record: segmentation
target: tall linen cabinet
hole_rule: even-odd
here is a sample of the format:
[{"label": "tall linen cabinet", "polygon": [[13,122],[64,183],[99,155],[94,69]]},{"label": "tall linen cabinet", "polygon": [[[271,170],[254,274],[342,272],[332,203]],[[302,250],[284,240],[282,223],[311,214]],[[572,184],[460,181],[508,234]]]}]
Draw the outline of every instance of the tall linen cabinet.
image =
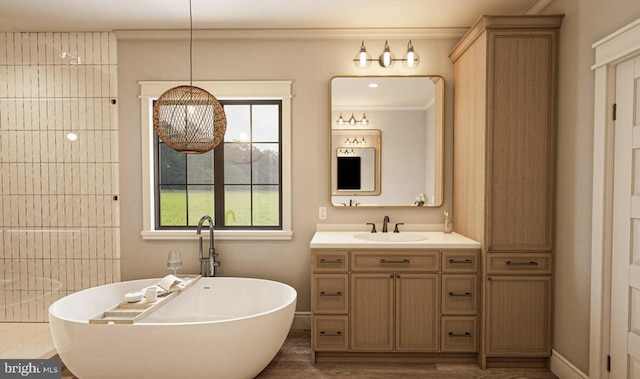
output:
[{"label": "tall linen cabinet", "polygon": [[555,205],[558,34],[563,15],[547,16],[482,16],[450,53],[454,68],[454,118],[453,221],[455,231],[482,243],[481,295],[479,363],[481,367],[505,365],[547,365],[552,345],[552,299]]}]

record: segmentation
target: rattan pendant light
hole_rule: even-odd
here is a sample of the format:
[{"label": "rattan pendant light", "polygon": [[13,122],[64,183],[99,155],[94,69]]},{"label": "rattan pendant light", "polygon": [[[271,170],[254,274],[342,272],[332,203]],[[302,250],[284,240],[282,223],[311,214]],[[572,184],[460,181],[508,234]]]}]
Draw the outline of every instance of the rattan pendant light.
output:
[{"label": "rattan pendant light", "polygon": [[158,98],[153,108],[153,123],[156,134],[166,145],[179,152],[189,154],[197,154],[204,153],[213,149],[221,142],[225,134],[227,122],[223,107],[213,95],[201,88],[192,85],[192,65],[193,35],[191,0],[189,0],[190,24],[190,80],[189,85],[180,86],[169,89]]}]

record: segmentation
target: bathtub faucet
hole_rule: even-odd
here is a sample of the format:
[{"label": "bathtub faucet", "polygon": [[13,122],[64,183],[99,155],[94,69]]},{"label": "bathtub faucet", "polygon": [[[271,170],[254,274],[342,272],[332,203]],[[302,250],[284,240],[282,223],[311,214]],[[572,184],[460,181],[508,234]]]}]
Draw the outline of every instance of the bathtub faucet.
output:
[{"label": "bathtub faucet", "polygon": [[[213,221],[210,216],[206,215],[199,220],[197,228],[197,234],[199,237],[199,251],[200,269],[200,273],[203,277],[208,276],[212,277],[217,276],[218,267],[220,266],[220,262],[216,260],[217,254],[214,247],[214,226]],[[203,253],[203,249],[202,226],[205,221],[209,222],[210,243],[209,248],[209,255],[205,258]]]}]

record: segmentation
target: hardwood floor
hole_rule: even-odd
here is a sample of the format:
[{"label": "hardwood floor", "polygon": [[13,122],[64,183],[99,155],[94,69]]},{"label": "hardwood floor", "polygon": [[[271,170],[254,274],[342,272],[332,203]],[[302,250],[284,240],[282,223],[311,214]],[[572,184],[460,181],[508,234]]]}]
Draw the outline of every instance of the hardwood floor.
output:
[{"label": "hardwood floor", "polygon": [[[558,379],[554,374],[545,369],[492,369],[482,370],[474,364],[446,363],[448,364],[376,363],[357,364],[351,363],[318,363],[313,366],[310,362],[310,335],[308,330],[293,330],[274,359],[257,378],[262,379],[296,379],[319,378],[368,379],[484,379]],[[78,379],[67,370],[63,368],[62,379]]]}]

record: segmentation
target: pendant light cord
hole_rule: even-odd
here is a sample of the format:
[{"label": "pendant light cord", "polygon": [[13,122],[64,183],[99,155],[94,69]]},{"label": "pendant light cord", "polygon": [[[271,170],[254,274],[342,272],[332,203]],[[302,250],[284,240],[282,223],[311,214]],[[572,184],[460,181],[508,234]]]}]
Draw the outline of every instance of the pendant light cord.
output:
[{"label": "pendant light cord", "polygon": [[192,70],[193,52],[192,54],[193,48],[192,49],[193,44],[193,27],[192,22],[193,24],[192,17],[192,2],[193,1],[189,0],[189,4],[190,22],[190,42],[189,46],[190,52],[190,86],[192,86]]}]

